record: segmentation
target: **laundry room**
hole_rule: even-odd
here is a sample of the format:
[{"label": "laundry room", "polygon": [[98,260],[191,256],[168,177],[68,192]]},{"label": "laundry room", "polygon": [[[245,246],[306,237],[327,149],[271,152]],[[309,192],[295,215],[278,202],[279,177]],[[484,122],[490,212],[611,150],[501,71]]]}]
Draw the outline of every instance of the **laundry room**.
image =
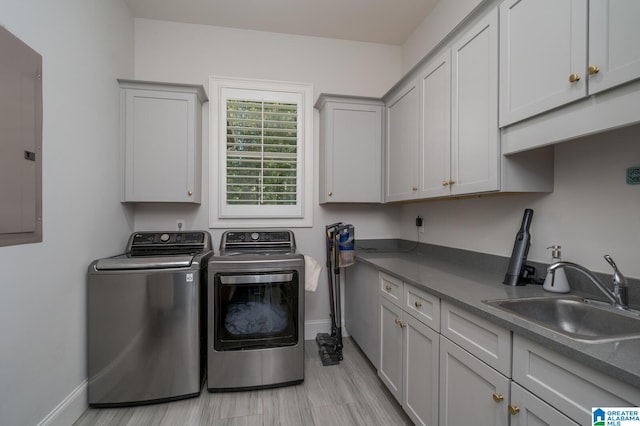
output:
[{"label": "laundry room", "polygon": [[[195,9],[177,7],[167,0],[156,8],[151,0],[107,0],[91,1],[0,0],[0,27],[42,58],[36,85],[41,83],[41,149],[16,151],[29,169],[41,165],[40,212],[31,218],[42,234],[24,245],[9,241],[13,232],[0,222],[0,319],[3,341],[0,357],[0,417],[9,424],[72,425],[112,418],[112,424],[126,424],[151,407],[161,407],[164,424],[170,424],[192,408],[210,422],[284,423],[285,401],[302,400],[292,418],[318,425],[345,418],[345,424],[421,423],[410,412],[406,390],[396,394],[380,373],[380,311],[382,304],[400,309],[396,327],[420,317],[379,292],[382,273],[392,289],[419,289],[449,305],[468,307],[483,320],[491,318],[515,337],[519,331],[539,344],[552,333],[481,303],[492,295],[541,295],[548,263],[567,260],[589,270],[610,289],[614,270],[602,257],[609,254],[628,283],[628,307],[638,307],[640,268],[635,249],[640,241],[638,182],[640,66],[621,82],[595,92],[595,82],[606,77],[606,69],[577,71],[578,81],[561,80],[583,95],[533,112],[503,111],[499,32],[509,0],[413,1],[414,13],[386,13],[360,0],[349,8],[337,0],[329,11],[287,0],[276,0],[280,13],[263,9],[263,2],[246,0],[244,7],[222,0],[228,22],[210,22]],[[100,276],[121,269],[113,263],[90,269],[94,262],[122,255],[146,235],[166,250],[165,237],[174,251],[185,245],[179,234],[206,235],[197,249],[221,260],[217,277],[200,275],[201,281],[220,284],[202,295],[220,294],[230,317],[259,299],[261,308],[276,298],[277,321],[265,333],[233,325],[226,341],[191,356],[198,366],[196,392],[180,391],[185,400],[151,404],[121,407],[91,407],[90,271]],[[150,183],[136,176],[136,184],[169,189],[184,168],[194,180],[179,189],[181,199],[135,199],[140,193],[128,193],[126,153],[126,90],[154,84],[154,90],[195,88],[197,108],[184,113],[195,120],[191,150],[130,151],[145,169],[161,176]],[[239,152],[254,163],[253,143],[241,144],[226,138],[225,111],[254,113],[254,106],[240,105],[247,100],[266,107],[296,105],[301,142],[268,165],[285,173],[263,187],[284,188],[291,198],[271,203],[269,191],[249,208],[237,202],[254,183],[226,181],[248,165],[231,156]],[[345,355],[338,365],[323,367],[315,336],[332,331],[331,269],[327,270],[327,224],[352,224],[356,240],[356,263],[341,274]],[[472,170],[484,174],[484,154],[494,157],[494,187],[459,193],[466,172],[451,161],[453,145],[446,145],[447,159],[424,166],[425,148],[393,147],[387,139],[438,134],[446,127],[449,140],[496,138],[495,153],[471,149]],[[612,353],[610,339],[594,344],[574,339],[554,352],[574,355],[571,363],[612,377],[632,398],[640,387],[640,371],[623,372],[635,340],[626,335]],[[272,360],[245,359],[238,365],[223,352],[236,347],[242,334],[271,339],[282,347],[293,348],[292,328],[302,337],[299,345],[266,368],[254,367],[249,383],[232,372]],[[528,260],[540,285],[501,284],[525,209],[533,210]],[[468,110],[452,106],[455,90],[453,70],[473,62],[479,74],[485,61],[495,100],[485,101],[488,91],[473,91]],[[343,123],[348,130],[333,151],[327,151],[324,108],[349,104],[359,109]],[[560,407],[506,371],[491,367],[509,381],[556,409],[575,424],[584,423],[584,411]],[[14,195],[7,159],[1,159],[0,217],[26,218],[6,207]],[[440,265],[426,267],[402,256],[415,246],[424,257],[465,259],[459,273]],[[430,107],[449,125],[429,127],[417,118],[415,127],[390,126],[394,104],[403,117],[426,117]],[[151,296],[121,296],[131,305],[140,300],[152,315],[177,297],[173,289]],[[373,146],[346,144],[358,139],[357,126],[369,123],[361,113],[380,110]],[[478,54],[453,60],[467,40],[494,45],[496,56]],[[304,291],[305,279],[301,256],[313,259],[321,270],[313,291]],[[600,291],[589,278],[577,279],[566,267],[572,290],[597,296]],[[469,127],[452,124],[470,111],[477,115],[493,112],[494,127],[469,120]],[[446,164],[446,178],[438,176],[435,196],[425,184],[427,174]],[[473,276],[469,265],[478,267],[479,301],[468,302]],[[262,269],[233,265],[235,257],[276,265]],[[296,25],[279,21],[288,7],[302,18]],[[167,136],[166,122],[150,120],[159,141]],[[14,93],[2,80],[10,68],[0,63],[0,93]],[[598,10],[582,0],[584,26]],[[388,262],[373,251],[393,250],[400,263]],[[268,238],[272,252],[246,254]],[[373,280],[376,293],[359,293],[365,280]],[[441,408],[430,424],[448,424]],[[501,277],[491,286],[496,271],[484,272],[485,264],[495,265]],[[216,325],[199,322],[190,325],[206,331]],[[446,65],[446,82],[426,78],[439,75]],[[140,318],[121,316],[114,321],[136,323]],[[15,121],[7,114],[0,122],[6,129]],[[144,341],[131,327],[131,344]],[[248,93],[258,91],[273,97],[266,101]],[[561,246],[561,258],[552,258],[552,246]],[[171,288],[170,273],[156,279]],[[280,378],[264,378],[267,370],[281,372]],[[525,87],[510,99],[520,100],[529,92]],[[117,364],[116,357],[102,364],[105,371]],[[127,268],[145,269],[135,258]],[[249,338],[242,345],[268,345]],[[271,17],[266,24],[257,23],[259,15]],[[535,24],[518,27],[535,33]],[[439,327],[437,339],[449,339]],[[207,384],[207,370],[217,377]],[[436,389],[442,403],[446,390]],[[446,155],[434,148],[428,155]]]}]

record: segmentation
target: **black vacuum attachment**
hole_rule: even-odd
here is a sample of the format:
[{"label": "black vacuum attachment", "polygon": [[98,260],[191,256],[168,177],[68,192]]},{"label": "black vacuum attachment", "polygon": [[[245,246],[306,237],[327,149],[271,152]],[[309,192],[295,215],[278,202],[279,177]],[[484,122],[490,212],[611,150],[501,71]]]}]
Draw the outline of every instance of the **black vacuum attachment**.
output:
[{"label": "black vacuum attachment", "polygon": [[525,285],[531,278],[535,276],[535,268],[526,265],[526,262],[529,249],[531,236],[529,231],[531,224],[533,213],[533,209],[525,209],[521,226],[517,233],[510,261],[503,283],[504,285],[518,286]]}]

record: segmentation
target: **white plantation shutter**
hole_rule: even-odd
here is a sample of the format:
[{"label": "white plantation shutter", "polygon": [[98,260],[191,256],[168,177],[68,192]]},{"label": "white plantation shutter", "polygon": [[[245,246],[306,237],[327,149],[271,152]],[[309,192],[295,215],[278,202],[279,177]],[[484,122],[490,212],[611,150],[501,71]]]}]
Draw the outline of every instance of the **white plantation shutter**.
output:
[{"label": "white plantation shutter", "polygon": [[243,226],[311,226],[311,193],[313,181],[312,167],[312,89],[310,85],[233,79],[219,79],[211,77],[211,93],[216,100],[212,109],[212,145],[217,155],[212,158],[211,169],[214,174],[211,196],[210,222],[212,227]]},{"label": "white plantation shutter", "polygon": [[296,103],[273,102],[261,100],[227,99],[226,107],[226,203],[230,205],[295,205],[297,201],[298,135],[298,107]]}]

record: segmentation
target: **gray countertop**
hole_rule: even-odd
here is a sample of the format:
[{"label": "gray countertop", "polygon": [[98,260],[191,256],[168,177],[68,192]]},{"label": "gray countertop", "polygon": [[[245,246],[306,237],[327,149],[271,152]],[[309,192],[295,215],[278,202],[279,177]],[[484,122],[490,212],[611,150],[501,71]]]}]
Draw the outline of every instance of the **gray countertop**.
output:
[{"label": "gray countertop", "polygon": [[540,285],[530,285],[514,287],[502,284],[506,268],[484,267],[478,263],[479,259],[468,258],[468,263],[457,256],[454,260],[446,259],[442,256],[421,252],[391,251],[377,252],[360,249],[356,251],[357,262],[370,265],[378,270],[396,277],[407,283],[424,289],[433,295],[457,305],[488,320],[573,359],[596,370],[634,386],[640,389],[640,339],[636,339],[593,343],[574,340],[535,323],[481,302],[485,300],[542,296],[551,297],[555,294],[544,291]]}]

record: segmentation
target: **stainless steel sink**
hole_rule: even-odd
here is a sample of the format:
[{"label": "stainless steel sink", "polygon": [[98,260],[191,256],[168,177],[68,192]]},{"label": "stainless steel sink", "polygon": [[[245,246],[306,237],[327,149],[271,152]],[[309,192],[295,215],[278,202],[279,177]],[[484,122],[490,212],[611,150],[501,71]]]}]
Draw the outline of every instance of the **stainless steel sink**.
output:
[{"label": "stainless steel sink", "polygon": [[483,302],[498,308],[577,340],[596,342],[640,338],[640,317],[637,312],[620,310],[607,305],[581,298],[568,296],[569,297],[541,297],[516,299],[488,300]]}]

